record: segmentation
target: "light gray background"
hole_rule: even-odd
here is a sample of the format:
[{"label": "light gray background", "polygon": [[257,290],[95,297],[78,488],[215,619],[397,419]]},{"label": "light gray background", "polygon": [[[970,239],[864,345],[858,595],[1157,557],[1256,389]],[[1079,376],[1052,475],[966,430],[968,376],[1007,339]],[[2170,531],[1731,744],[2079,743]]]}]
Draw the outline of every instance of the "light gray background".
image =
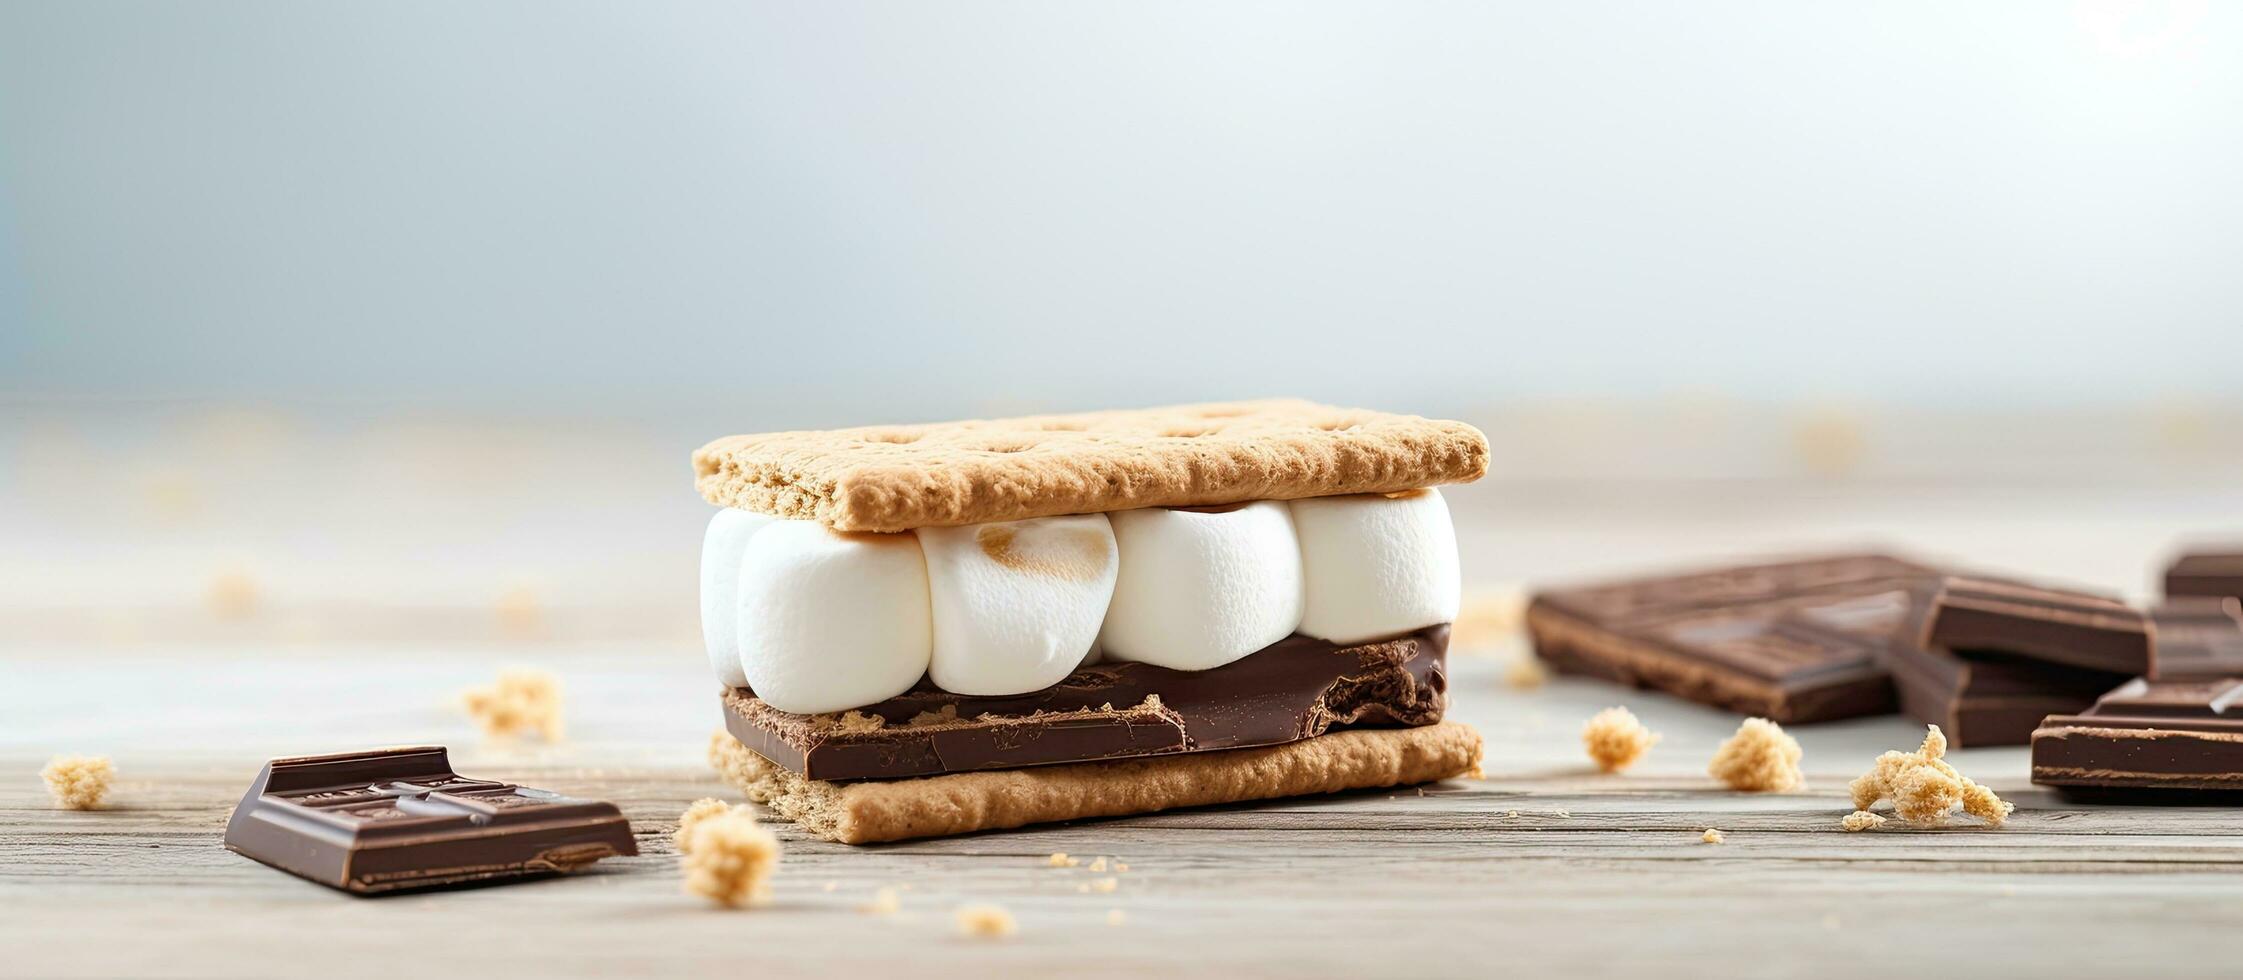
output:
[{"label": "light gray background", "polygon": [[2024,408],[2232,399],[2243,334],[2243,9],[2194,3],[456,3],[0,2],[0,389],[19,404],[159,399],[513,411],[807,424],[1283,392],[1440,412],[1523,399],[1710,392],[1742,399]]}]

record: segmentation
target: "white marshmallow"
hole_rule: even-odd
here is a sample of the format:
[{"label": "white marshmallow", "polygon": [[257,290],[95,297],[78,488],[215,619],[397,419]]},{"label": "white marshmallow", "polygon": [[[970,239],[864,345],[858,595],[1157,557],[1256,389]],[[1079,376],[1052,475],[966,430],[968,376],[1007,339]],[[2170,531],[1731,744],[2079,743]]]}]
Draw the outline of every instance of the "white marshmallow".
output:
[{"label": "white marshmallow", "polygon": [[879,702],[909,690],[928,671],[933,643],[927,570],[917,538],[910,534],[848,534],[831,531],[815,521],[776,521],[755,534],[744,551],[739,574],[737,627],[741,669],[757,696],[779,710],[808,714],[840,711]]},{"label": "white marshmallow", "polygon": [[1090,514],[915,531],[925,555],[935,631],[929,679],[943,690],[966,695],[1010,695],[1036,691],[1058,682],[1082,664],[1095,643],[1112,595],[1118,567],[1118,553],[1111,524],[1103,514]]},{"label": "white marshmallow", "polygon": [[742,687],[747,683],[740,666],[737,628],[739,563],[750,538],[775,518],[732,508],[723,508],[711,520],[706,529],[701,560],[701,619],[708,658],[720,681],[728,687]]},{"label": "white marshmallow", "polygon": [[1145,662],[1181,670],[1204,670],[1229,663],[1285,638],[1299,626],[1303,605],[1301,553],[1285,503],[1264,501],[1218,512],[1156,508],[1110,514],[1120,553],[1121,566],[1101,641],[1105,660]]},{"label": "white marshmallow", "polygon": [[1373,494],[1293,500],[1290,504],[1304,562],[1305,606],[1299,629],[1303,634],[1343,644],[1382,639],[1427,626],[1454,621],[1461,601],[1459,559],[1451,516],[1439,492],[1429,489],[1390,496]]}]

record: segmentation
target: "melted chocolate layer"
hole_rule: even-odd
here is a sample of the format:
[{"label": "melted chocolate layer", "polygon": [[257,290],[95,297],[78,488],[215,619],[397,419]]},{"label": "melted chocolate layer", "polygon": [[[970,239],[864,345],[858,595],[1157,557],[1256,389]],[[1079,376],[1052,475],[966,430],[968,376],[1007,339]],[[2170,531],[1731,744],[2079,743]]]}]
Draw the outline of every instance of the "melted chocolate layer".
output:
[{"label": "melted chocolate layer", "polygon": [[1412,727],[1437,723],[1445,710],[1447,623],[1384,641],[1346,646],[1296,635],[1223,667],[1202,671],[1181,671],[1140,663],[1103,663],[1083,668],[1050,688],[1023,695],[986,697],[952,694],[925,683],[895,698],[845,714],[803,715],[774,710],[744,687],[724,693],[727,728],[739,741],[780,766],[821,781],[892,778],[1281,744],[1317,736],[1334,727],[1385,725]]}]

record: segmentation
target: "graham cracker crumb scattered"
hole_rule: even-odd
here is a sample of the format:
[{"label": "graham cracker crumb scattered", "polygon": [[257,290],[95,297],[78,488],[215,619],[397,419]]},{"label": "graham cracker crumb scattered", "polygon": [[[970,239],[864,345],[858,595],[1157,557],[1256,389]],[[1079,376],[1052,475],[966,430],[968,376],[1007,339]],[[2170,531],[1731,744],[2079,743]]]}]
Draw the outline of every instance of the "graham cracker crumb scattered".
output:
[{"label": "graham cracker crumb scattered", "polygon": [[1017,932],[1017,925],[1012,915],[1002,907],[994,905],[970,905],[960,907],[956,910],[955,919],[959,932],[964,935],[979,938],[998,938],[1010,936]]},{"label": "graham cracker crumb scattered", "polygon": [[1599,712],[1590,719],[1582,730],[1582,739],[1587,753],[1602,771],[1609,773],[1621,771],[1638,761],[1660,737],[1648,729],[1625,707],[1612,707]]},{"label": "graham cracker crumb scattered", "polygon": [[723,782],[744,793],[749,793],[761,778],[765,767],[753,756],[753,752],[721,728],[712,732],[707,749],[707,761]]},{"label": "graham cracker crumb scattered", "polygon": [[1092,880],[1089,884],[1090,890],[1100,893],[1114,893],[1118,887],[1118,879],[1110,876]]},{"label": "graham cracker crumb scattered", "polygon": [[1117,859],[1113,864],[1113,870],[1117,873],[1127,873],[1129,870],[1129,865]]},{"label": "graham cracker crumb scattered", "polygon": [[545,671],[522,668],[503,670],[492,687],[471,689],[462,696],[463,705],[489,736],[504,738],[534,732],[548,742],[559,740],[562,734],[561,687],[557,678]]},{"label": "graham cracker crumb scattered", "polygon": [[684,854],[692,849],[692,833],[709,819],[737,812],[753,820],[752,812],[747,807],[734,805],[712,798],[704,798],[694,802],[682,813],[673,840],[679,853]]},{"label": "graham cracker crumb scattered", "polygon": [[[838,727],[841,732],[858,732],[875,731],[885,727],[886,721],[882,716],[868,714],[857,710],[851,710],[841,715]],[[945,706],[951,713],[951,717],[955,718],[955,706]]]},{"label": "graham cracker crumb scattered", "polygon": [[1533,690],[1541,687],[1547,682],[1549,675],[1548,669],[1539,659],[1530,654],[1523,654],[1506,663],[1503,679],[1508,686],[1518,690]]},{"label": "graham cracker crumb scattered", "polygon": [[1452,623],[1450,647],[1454,652],[1477,653],[1500,649],[1519,637],[1523,626],[1527,597],[1525,591],[1515,586],[1490,589],[1476,589],[1464,596]]},{"label": "graham cracker crumb scattered", "polygon": [[1701,835],[1702,842],[1708,844],[1721,844],[1725,842],[1725,836],[1723,832],[1714,828],[1706,828]]},{"label": "graham cracker crumb scattered", "polygon": [[1079,864],[1079,859],[1072,858],[1064,852],[1054,852],[1048,857],[1046,862],[1047,866],[1057,868],[1073,867]]},{"label": "graham cracker crumb scattered", "polygon": [[900,910],[900,894],[898,889],[893,887],[882,887],[876,891],[871,901],[859,907],[859,911],[871,915],[890,915]]},{"label": "graham cracker crumb scattered", "polygon": [[680,862],[685,878],[685,890],[731,908],[760,903],[769,897],[769,881],[778,864],[781,846],[776,836],[755,822],[742,808],[701,819],[685,837]]},{"label": "graham cracker crumb scattered", "polygon": [[1886,818],[1879,814],[1865,810],[1858,810],[1842,818],[1841,825],[1846,832],[1858,832],[1880,828],[1886,823]]},{"label": "graham cracker crumb scattered", "polygon": [[2001,827],[2015,806],[2001,800],[1990,790],[1959,774],[1954,768],[1942,760],[1948,744],[1939,726],[1931,725],[1922,746],[1915,752],[1887,751],[1877,759],[1872,770],[1849,784],[1855,809],[1865,811],[1881,799],[1893,800],[1895,815],[1908,822],[1926,826],[1941,826],[1957,808],[1993,827]]},{"label": "graham cracker crumb scattered", "polygon": [[61,755],[53,758],[42,768],[40,775],[50,793],[58,805],[68,809],[83,810],[99,809],[114,779],[115,771],[112,761],[106,756]]},{"label": "graham cracker crumb scattered", "polygon": [[1088,871],[1102,873],[1106,871],[1108,863],[1106,858],[1101,856],[1093,860],[1087,868]]},{"label": "graham cracker crumb scattered", "polygon": [[1718,749],[1708,766],[1708,773],[1735,790],[1751,792],[1785,792],[1799,788],[1804,781],[1800,766],[1802,750],[1797,741],[1770,720],[1754,717],[1743,722],[1735,734]]},{"label": "graham cracker crumb scattered", "polygon": [[1120,909],[1110,909],[1106,915],[1106,925],[1113,927],[1118,927],[1126,924],[1126,913]]},{"label": "graham cracker crumb scattered", "polygon": [[259,603],[260,591],[256,582],[246,571],[234,569],[219,572],[213,576],[206,591],[206,604],[211,613],[218,618],[228,620],[244,620],[255,614]]}]

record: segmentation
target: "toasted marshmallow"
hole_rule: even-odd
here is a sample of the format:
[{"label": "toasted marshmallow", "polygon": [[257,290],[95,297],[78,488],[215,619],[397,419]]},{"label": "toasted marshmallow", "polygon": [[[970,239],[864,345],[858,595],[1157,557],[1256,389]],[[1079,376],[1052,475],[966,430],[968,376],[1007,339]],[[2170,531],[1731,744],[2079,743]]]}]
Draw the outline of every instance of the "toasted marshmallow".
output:
[{"label": "toasted marshmallow", "polygon": [[1294,500],[1290,505],[1304,566],[1305,606],[1298,631],[1306,635],[1339,643],[1356,643],[1389,637],[1455,619],[1460,603],[1460,569],[1454,529],[1446,503],[1437,491],[1428,489],[1393,495],[1368,494]]},{"label": "toasted marshmallow", "polygon": [[1118,553],[1111,524],[1103,514],[1089,514],[916,531],[926,560],[934,633],[930,680],[945,691],[970,695],[1011,695],[1039,690],[1058,682],[1082,664],[1096,641],[1112,595],[1118,567]]},{"label": "toasted marshmallow", "polygon": [[838,533],[810,521],[781,520],[756,532],[743,552],[738,579],[737,628],[740,666],[747,684],[768,704],[783,711],[807,714],[839,711],[879,702],[909,690],[928,670],[932,646],[932,622],[926,565],[917,538],[910,534]]},{"label": "toasted marshmallow", "polygon": [[709,661],[721,682],[728,687],[742,687],[747,683],[740,665],[737,627],[740,560],[753,534],[774,521],[772,517],[727,507],[713,516],[705,533],[701,564],[701,620]]},{"label": "toasted marshmallow", "polygon": [[1183,670],[1203,670],[1228,664],[1288,636],[1299,626],[1303,605],[1301,553],[1285,503],[1265,501],[1224,509],[1141,509],[1110,514],[1122,561],[1101,640],[1105,660],[1143,662]]}]

